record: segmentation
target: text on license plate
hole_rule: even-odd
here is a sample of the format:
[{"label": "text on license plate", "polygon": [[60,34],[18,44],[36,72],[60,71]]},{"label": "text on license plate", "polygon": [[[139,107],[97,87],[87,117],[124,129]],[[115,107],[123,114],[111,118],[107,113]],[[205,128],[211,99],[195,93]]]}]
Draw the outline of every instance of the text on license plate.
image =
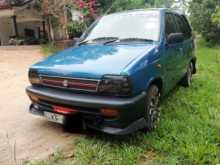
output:
[{"label": "text on license plate", "polygon": [[65,116],[63,115],[58,114],[49,112],[44,112],[44,115],[47,119],[49,121],[61,124],[64,124],[65,118]]}]

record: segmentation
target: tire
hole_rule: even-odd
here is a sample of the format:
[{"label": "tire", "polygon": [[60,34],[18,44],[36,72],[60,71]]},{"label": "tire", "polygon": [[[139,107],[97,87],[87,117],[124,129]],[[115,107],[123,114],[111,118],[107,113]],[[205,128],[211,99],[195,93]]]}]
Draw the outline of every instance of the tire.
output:
[{"label": "tire", "polygon": [[185,87],[190,87],[192,85],[192,81],[193,69],[193,63],[191,62],[187,69],[187,71],[181,82],[181,84]]},{"label": "tire", "polygon": [[158,126],[160,119],[160,93],[159,88],[155,85],[151,85],[148,90],[147,92],[145,105],[144,114],[145,112],[144,117],[146,119],[147,125],[145,129],[144,127],[144,131],[152,131]]}]

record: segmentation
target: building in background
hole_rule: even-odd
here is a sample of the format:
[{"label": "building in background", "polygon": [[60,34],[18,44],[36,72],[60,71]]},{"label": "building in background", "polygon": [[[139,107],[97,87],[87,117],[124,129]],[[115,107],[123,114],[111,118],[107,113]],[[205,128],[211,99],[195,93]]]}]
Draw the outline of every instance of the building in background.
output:
[{"label": "building in background", "polygon": [[23,0],[17,1],[14,3],[12,3],[16,1],[3,0],[0,0],[0,45],[6,45],[13,44],[13,41],[18,40],[20,40],[20,42],[24,42],[24,44],[35,44],[39,43],[41,39],[46,39],[46,30],[45,23],[40,14],[33,6],[33,1],[31,0]]}]

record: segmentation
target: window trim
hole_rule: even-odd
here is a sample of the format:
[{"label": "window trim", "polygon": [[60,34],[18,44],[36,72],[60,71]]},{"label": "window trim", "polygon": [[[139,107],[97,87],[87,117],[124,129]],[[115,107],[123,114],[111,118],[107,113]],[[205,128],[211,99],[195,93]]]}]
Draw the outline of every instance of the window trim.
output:
[{"label": "window trim", "polygon": [[164,18],[165,20],[164,19],[165,25],[164,33],[165,35],[165,39],[167,39],[166,31],[167,27],[166,20],[168,15],[172,15],[170,16],[175,17],[174,19],[175,25],[175,29],[176,33],[178,29],[178,24],[177,20],[178,18],[183,22],[181,23],[185,26],[182,28],[182,24],[181,27],[180,26],[182,32],[183,28],[184,29],[186,29],[186,31],[184,32],[181,33],[183,33],[184,37],[184,41],[192,38],[192,29],[187,19],[184,15],[180,15],[180,14],[169,11],[166,11],[165,14]]},{"label": "window trim", "polygon": [[[167,21],[166,23],[167,18],[169,15],[173,17],[175,15],[171,12],[166,12],[165,15],[165,37],[167,40],[168,35],[172,33],[169,33],[167,36]],[[175,23],[174,27],[175,31],[173,32],[175,33],[177,28],[176,25],[175,21],[176,23],[175,19],[174,22],[175,20],[174,25]],[[168,19],[169,19],[169,18],[168,17]]]},{"label": "window trim", "polygon": [[[179,31],[180,29],[182,34],[183,32],[184,37],[184,40],[187,40],[191,38],[192,36],[191,31],[191,27],[190,29],[186,22],[186,20],[182,17],[184,16],[180,15],[174,13],[175,19],[175,21],[177,25],[178,27],[179,25],[178,25],[180,22],[179,23],[180,20],[182,25],[181,24],[180,27]],[[179,21],[178,21],[177,19],[179,19]]]}]

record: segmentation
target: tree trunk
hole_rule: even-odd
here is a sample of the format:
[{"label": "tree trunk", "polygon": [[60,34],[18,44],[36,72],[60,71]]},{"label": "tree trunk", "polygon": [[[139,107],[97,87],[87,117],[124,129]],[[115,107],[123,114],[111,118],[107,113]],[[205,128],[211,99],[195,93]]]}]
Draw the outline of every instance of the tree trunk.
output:
[{"label": "tree trunk", "polygon": [[64,6],[64,24],[63,28],[65,33],[65,39],[69,39],[69,36],[67,28],[68,21],[67,10],[66,6]]},{"label": "tree trunk", "polygon": [[49,42],[52,42],[53,44],[54,40],[54,32],[51,18],[50,16],[47,17],[48,31],[48,38]]}]

